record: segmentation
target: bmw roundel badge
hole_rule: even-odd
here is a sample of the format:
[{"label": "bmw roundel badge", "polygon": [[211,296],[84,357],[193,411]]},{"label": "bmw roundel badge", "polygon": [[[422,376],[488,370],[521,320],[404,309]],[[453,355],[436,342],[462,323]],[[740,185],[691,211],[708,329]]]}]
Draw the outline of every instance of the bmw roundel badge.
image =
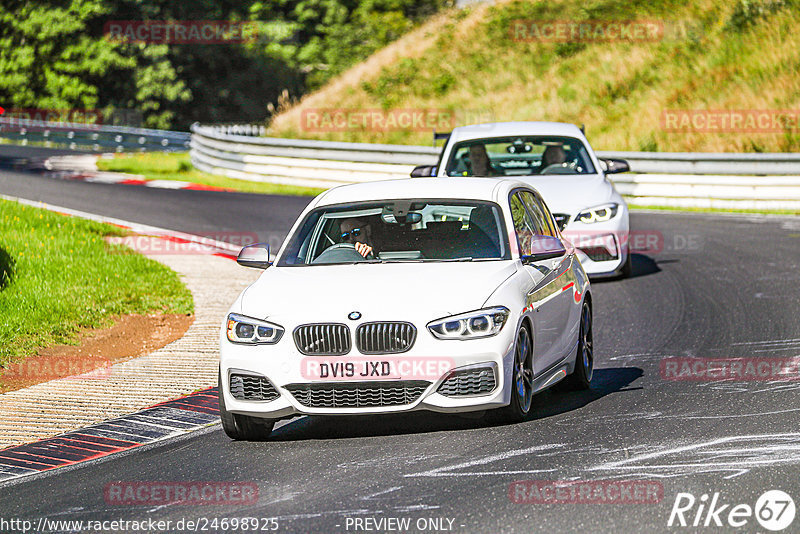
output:
[{"label": "bmw roundel badge", "polygon": [[348,316],[349,319],[352,320],[357,320],[361,318],[361,313],[357,311],[352,311]]}]

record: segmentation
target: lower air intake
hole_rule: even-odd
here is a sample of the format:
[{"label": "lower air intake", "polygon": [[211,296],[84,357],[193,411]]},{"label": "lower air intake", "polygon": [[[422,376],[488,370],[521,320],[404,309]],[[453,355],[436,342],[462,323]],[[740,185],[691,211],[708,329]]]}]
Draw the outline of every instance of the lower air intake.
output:
[{"label": "lower air intake", "polygon": [[496,382],[494,369],[490,367],[484,367],[472,369],[458,370],[451,372],[437,390],[440,394],[451,397],[487,394],[494,390],[496,386]]},{"label": "lower air intake", "polygon": [[279,397],[280,395],[274,386],[266,377],[254,375],[236,374],[231,374],[230,379],[230,388],[231,394],[236,400],[255,401],[270,401]]},{"label": "lower air intake", "polygon": [[311,408],[355,408],[400,406],[410,404],[418,400],[431,383],[426,381],[387,381],[385,382],[360,382],[316,384],[291,384],[284,387],[304,406]]}]

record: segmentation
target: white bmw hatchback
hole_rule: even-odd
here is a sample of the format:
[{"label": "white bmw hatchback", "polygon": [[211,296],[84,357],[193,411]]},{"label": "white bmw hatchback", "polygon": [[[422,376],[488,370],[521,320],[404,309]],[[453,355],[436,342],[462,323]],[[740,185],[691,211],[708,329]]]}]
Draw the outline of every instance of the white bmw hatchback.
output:
[{"label": "white bmw hatchback", "polygon": [[413,176],[434,174],[441,177],[468,176],[513,177],[535,188],[549,205],[563,233],[576,247],[582,264],[589,275],[596,278],[631,275],[631,259],[628,245],[629,235],[629,217],[627,204],[605,175],[626,171],[630,168],[624,160],[598,159],[581,130],[572,124],[552,122],[506,122],[481,124],[455,128],[450,134],[437,167],[420,167]]},{"label": "white bmw hatchback", "polygon": [[223,429],[233,439],[262,439],[268,436],[276,420],[302,414],[334,415],[373,414],[421,410],[463,412],[490,410],[508,420],[523,420],[529,414],[534,394],[566,378],[575,387],[588,388],[593,372],[591,285],[571,244],[562,238],[554,220],[538,193],[520,181],[462,178],[449,180],[411,179],[342,186],[321,194],[304,210],[272,263],[266,244],[245,247],[238,257],[242,265],[267,269],[233,304],[221,330],[219,403]]}]

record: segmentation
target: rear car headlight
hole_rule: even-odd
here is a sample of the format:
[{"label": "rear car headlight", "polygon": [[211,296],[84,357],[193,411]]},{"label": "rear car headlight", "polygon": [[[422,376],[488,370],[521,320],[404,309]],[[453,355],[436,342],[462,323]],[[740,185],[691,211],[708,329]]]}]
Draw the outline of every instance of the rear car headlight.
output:
[{"label": "rear car headlight", "polygon": [[428,330],[438,339],[473,339],[494,336],[501,330],[509,315],[509,309],[501,306],[464,313],[444,318],[433,321],[427,325]]},{"label": "rear car headlight", "polygon": [[607,221],[615,217],[618,211],[619,205],[616,203],[610,203],[584,210],[577,215],[577,220],[587,224]]},{"label": "rear car headlight", "polygon": [[234,343],[249,344],[274,344],[278,342],[284,333],[284,329],[279,325],[265,321],[249,317],[231,313],[227,319],[227,336],[229,340]]}]

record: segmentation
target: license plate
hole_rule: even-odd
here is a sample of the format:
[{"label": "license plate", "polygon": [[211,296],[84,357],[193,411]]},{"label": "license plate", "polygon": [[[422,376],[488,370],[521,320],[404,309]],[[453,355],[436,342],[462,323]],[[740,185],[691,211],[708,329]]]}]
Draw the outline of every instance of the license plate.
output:
[{"label": "license plate", "polygon": [[301,375],[304,379],[314,381],[326,381],[347,380],[351,381],[390,380],[424,380],[433,382],[445,374],[454,367],[453,359],[448,357],[443,358],[433,357],[386,357],[382,358],[354,357],[304,357],[301,362]]},{"label": "license plate", "polygon": [[381,360],[362,360],[358,361],[326,361],[318,362],[317,370],[315,378],[326,380],[324,379],[355,378],[372,380],[379,379],[400,378],[394,369],[391,361]]}]

